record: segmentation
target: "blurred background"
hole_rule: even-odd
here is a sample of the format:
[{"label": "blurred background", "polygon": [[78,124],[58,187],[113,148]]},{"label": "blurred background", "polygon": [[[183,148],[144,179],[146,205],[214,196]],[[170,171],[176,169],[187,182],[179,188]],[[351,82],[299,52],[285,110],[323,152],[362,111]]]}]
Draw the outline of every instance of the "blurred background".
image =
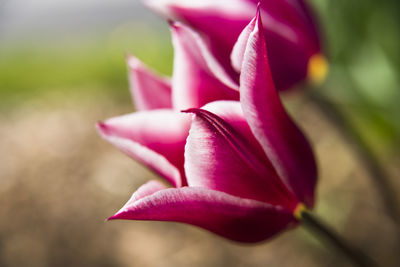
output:
[{"label": "blurred background", "polygon": [[[98,136],[94,128],[96,121],[133,111],[127,81],[125,54],[131,52],[161,73],[170,75],[173,55],[167,24],[142,6],[137,0],[83,0],[0,0],[0,193],[0,266],[258,266],[350,266],[344,258],[333,250],[324,246],[301,227],[278,236],[271,241],[249,246],[230,242],[195,227],[173,223],[123,221],[103,222],[125,203],[136,188],[155,175],[116,150]],[[400,92],[399,83],[400,61],[400,2],[395,0],[377,1],[314,0],[309,2],[314,6],[320,19],[331,64],[329,78],[319,90],[333,101],[367,140],[390,175],[392,189],[399,191]],[[381,262],[383,266],[398,266],[399,248],[396,239],[395,226],[386,214],[365,169],[335,126],[330,123],[307,98],[307,89],[283,94],[285,103],[313,143],[318,159],[320,174],[316,212],[345,237]]]}]

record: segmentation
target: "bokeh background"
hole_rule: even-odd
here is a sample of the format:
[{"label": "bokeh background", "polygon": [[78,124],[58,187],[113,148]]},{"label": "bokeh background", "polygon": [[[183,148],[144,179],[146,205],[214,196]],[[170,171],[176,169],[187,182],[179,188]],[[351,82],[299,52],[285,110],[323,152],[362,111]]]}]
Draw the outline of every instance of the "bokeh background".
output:
[{"label": "bokeh background", "polygon": [[[137,187],[154,177],[152,173],[101,140],[94,128],[96,121],[133,111],[126,77],[125,54],[131,52],[163,74],[170,75],[173,55],[167,23],[147,10],[136,0],[86,0],[0,0],[0,266],[269,266],[350,266],[342,256],[321,243],[301,227],[278,236],[271,241],[249,246],[230,242],[195,227],[173,223],[121,221],[103,221],[119,209]],[[400,62],[400,2],[396,0],[377,1],[369,0],[313,0],[325,36],[331,67],[326,83],[319,89],[341,110],[369,143],[390,175],[392,188],[400,192],[399,180],[400,98],[399,82]],[[365,169],[336,127],[320,113],[307,96],[308,90],[303,88],[282,95],[288,108],[310,138],[317,154],[320,172],[316,212],[346,238],[380,261],[383,266],[397,266],[400,249],[396,241],[395,226],[386,214]]]}]

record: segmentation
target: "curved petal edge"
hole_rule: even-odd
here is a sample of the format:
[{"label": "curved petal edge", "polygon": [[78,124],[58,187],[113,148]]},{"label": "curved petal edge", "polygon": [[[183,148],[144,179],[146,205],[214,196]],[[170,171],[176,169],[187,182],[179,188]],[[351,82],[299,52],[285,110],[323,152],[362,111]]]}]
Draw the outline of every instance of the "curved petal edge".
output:
[{"label": "curved petal edge", "polygon": [[135,220],[147,220],[170,221],[185,223],[195,225],[232,240],[243,242],[258,242],[271,237],[281,231],[297,224],[297,220],[293,216],[292,212],[283,208],[266,204],[262,202],[232,196],[228,194],[204,188],[198,188],[184,187],[176,189],[174,188],[159,190],[152,194],[135,201],[130,201],[116,214],[109,219],[112,220],[116,219]]}]

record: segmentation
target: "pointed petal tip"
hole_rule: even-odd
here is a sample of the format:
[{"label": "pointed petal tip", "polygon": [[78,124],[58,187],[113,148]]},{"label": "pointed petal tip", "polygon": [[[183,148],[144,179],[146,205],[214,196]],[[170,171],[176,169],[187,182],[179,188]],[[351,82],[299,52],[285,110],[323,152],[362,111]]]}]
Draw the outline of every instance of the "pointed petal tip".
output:
[{"label": "pointed petal tip", "polygon": [[261,14],[260,13],[261,5],[261,1],[258,1],[257,6],[257,15]]},{"label": "pointed petal tip", "polygon": [[102,121],[98,121],[95,125],[96,130],[101,134],[101,135],[105,133],[107,129],[107,127],[106,123]]},{"label": "pointed petal tip", "polygon": [[142,65],[141,61],[131,53],[127,53],[125,57],[126,59],[126,63],[131,70],[138,70]]},{"label": "pointed petal tip", "polygon": [[113,135],[113,131],[109,125],[105,122],[104,121],[100,121],[96,123],[95,127],[98,133],[103,139],[107,140]]},{"label": "pointed petal tip", "polygon": [[106,221],[108,221],[119,220],[124,219],[124,214],[125,216],[127,211],[124,205],[120,210],[113,215],[106,219]]},{"label": "pointed petal tip", "polygon": [[105,222],[106,222],[119,219],[119,213],[117,213],[112,216],[106,219],[105,218]]},{"label": "pointed petal tip", "polygon": [[263,24],[262,25],[261,12],[261,2],[258,2],[256,14],[255,18],[256,22],[256,28],[260,28],[259,24],[260,26],[261,24],[261,28]]},{"label": "pointed petal tip", "polygon": [[176,21],[175,21],[171,19],[167,19],[167,23],[171,26],[169,27],[175,27]]},{"label": "pointed petal tip", "polygon": [[168,23],[170,26],[171,31],[174,33],[178,31],[183,28],[184,28],[184,26],[181,22],[174,20],[169,19],[168,22]]},{"label": "pointed petal tip", "polygon": [[183,113],[196,113],[201,109],[195,108],[188,108],[190,109],[182,110],[180,111]]},{"label": "pointed petal tip", "polygon": [[252,33],[256,30],[259,30],[260,26],[258,25],[262,25],[261,19],[260,2],[259,2],[257,7],[257,11],[255,15],[251,20],[247,26],[243,29],[238,38],[231,52],[230,57],[231,62],[233,69],[239,73],[241,73],[242,69],[242,65],[244,57],[245,52],[248,45],[249,38]]},{"label": "pointed petal tip", "polygon": [[[173,35],[179,35],[182,39],[183,42],[184,38],[189,38],[185,36],[185,34],[189,34],[193,35],[196,34],[196,31],[188,25],[180,21],[174,20],[168,20],[169,26],[170,24],[170,29]],[[190,38],[194,38],[196,37],[190,36]],[[187,42],[190,40],[185,40],[186,43]]]}]

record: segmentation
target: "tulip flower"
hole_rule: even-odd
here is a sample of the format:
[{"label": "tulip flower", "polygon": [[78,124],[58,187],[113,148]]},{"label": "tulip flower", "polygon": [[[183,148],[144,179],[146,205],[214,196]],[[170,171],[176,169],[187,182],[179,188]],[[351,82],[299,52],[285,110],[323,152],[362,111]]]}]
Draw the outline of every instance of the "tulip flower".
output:
[{"label": "tulip flower", "polygon": [[230,53],[240,33],[254,15],[258,1],[260,5],[271,67],[276,87],[280,90],[285,90],[306,79],[316,83],[320,82],[324,79],[328,66],[324,57],[321,52],[321,43],[314,17],[310,9],[303,0],[209,0],[142,0],[148,7],[167,18],[182,21],[198,31],[210,46],[213,53],[234,78],[235,72],[239,72],[240,68],[236,67],[232,69],[229,59]]},{"label": "tulip flower", "polygon": [[[141,106],[164,108],[140,112],[112,119],[98,125],[99,130],[103,137],[127,153],[140,160],[155,170],[168,181],[169,186],[157,181],[150,181],[139,188],[121,210],[109,219],[174,221],[198,226],[232,240],[243,242],[259,242],[298,224],[299,213],[306,208],[312,208],[314,203],[314,191],[316,180],[316,167],[311,149],[306,139],[285,111],[273,82],[267,59],[267,51],[259,12],[242,33],[235,48],[234,61],[241,65],[240,86],[240,101],[228,100],[211,102],[201,107],[186,107],[185,113],[193,114],[188,137],[186,117],[179,117],[174,109],[175,105],[185,106],[179,96],[172,97],[172,101]],[[183,95],[189,100],[199,91],[203,83],[212,86],[213,90],[228,91],[229,79],[215,61],[202,57],[202,63],[197,71],[190,72],[195,76],[183,76],[181,82],[196,85],[196,89],[188,88],[189,93]],[[149,88],[168,88],[168,82],[149,76],[154,81]],[[200,99],[210,99],[206,87],[194,103],[201,103]],[[172,81],[172,96],[177,85]],[[147,97],[146,94],[142,94],[142,104]],[[188,46],[189,50],[199,48],[196,46]],[[174,75],[187,70],[174,71]],[[211,68],[218,72],[207,72]],[[200,57],[200,52],[192,55]],[[175,55],[175,60],[181,59]]]},{"label": "tulip flower", "polygon": [[212,55],[200,37],[188,27],[178,22],[171,22],[171,30],[174,49],[174,66],[172,79],[158,75],[133,56],[129,56],[127,60],[132,97],[138,112],[113,118],[106,121],[98,123],[97,127],[101,136],[128,155],[146,165],[155,172],[166,179],[171,185],[179,187],[187,184],[184,172],[184,148],[190,125],[190,116],[179,112],[183,109],[194,107],[200,107],[209,102],[222,99],[239,99],[239,86],[233,81]]}]

